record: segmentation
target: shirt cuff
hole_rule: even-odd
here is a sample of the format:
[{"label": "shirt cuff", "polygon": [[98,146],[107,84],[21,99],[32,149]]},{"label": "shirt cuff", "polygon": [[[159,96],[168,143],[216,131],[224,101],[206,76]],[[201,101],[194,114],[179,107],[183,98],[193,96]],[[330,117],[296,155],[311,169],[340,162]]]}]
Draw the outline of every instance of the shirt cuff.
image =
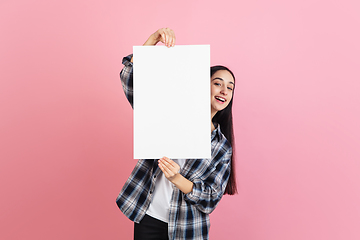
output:
[{"label": "shirt cuff", "polygon": [[133,65],[133,63],[131,61],[132,56],[133,58],[133,54],[131,54],[127,56],[122,59],[122,63],[123,65],[132,67]]},{"label": "shirt cuff", "polygon": [[185,194],[184,199],[191,203],[192,204],[197,204],[200,198],[202,192],[204,188],[204,182],[199,179],[194,179],[193,182],[193,187],[192,192]]}]

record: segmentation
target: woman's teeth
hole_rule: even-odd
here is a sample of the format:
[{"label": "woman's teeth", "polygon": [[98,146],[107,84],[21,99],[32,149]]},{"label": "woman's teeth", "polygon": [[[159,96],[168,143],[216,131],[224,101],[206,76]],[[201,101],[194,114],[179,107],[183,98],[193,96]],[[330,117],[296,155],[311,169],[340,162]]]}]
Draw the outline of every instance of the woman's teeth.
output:
[{"label": "woman's teeth", "polygon": [[218,97],[216,96],[215,98],[220,101],[223,102],[225,102],[225,99],[220,97]]}]

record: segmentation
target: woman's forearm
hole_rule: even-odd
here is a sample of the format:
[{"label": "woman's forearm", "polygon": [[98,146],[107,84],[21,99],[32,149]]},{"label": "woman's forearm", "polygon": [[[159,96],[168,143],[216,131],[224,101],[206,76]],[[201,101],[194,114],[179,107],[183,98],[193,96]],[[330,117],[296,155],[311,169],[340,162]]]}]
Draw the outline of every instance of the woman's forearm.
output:
[{"label": "woman's forearm", "polygon": [[144,46],[150,46],[155,45],[161,40],[155,37],[156,33],[154,33],[150,35],[150,36],[143,45]]},{"label": "woman's forearm", "polygon": [[[154,34],[152,34],[143,45],[143,46],[147,46],[156,45],[159,41],[160,40],[156,40],[154,37]],[[131,62],[133,62],[133,56],[131,59]]]},{"label": "woman's forearm", "polygon": [[180,174],[178,173],[171,181],[177,188],[185,194],[192,192],[193,187],[193,183],[184,177]]}]

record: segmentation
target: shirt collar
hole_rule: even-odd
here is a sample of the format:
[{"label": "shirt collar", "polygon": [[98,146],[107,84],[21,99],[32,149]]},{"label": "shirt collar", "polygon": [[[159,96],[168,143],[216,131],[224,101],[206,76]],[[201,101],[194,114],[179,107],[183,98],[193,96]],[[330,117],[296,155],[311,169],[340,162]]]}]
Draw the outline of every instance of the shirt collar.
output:
[{"label": "shirt collar", "polygon": [[216,123],[214,123],[214,125],[215,129],[212,131],[211,136],[211,140],[213,140],[213,138],[217,135],[219,136],[221,132],[220,128],[220,124]]}]

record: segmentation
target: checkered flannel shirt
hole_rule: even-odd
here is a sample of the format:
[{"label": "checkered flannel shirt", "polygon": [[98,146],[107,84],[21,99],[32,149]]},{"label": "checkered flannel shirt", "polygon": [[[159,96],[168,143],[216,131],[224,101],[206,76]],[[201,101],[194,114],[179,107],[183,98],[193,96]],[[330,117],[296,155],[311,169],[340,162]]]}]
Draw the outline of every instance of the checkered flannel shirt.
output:
[{"label": "checkered flannel shirt", "polygon": [[[232,150],[230,144],[221,132],[219,125],[211,134],[211,159],[187,159],[185,164],[179,173],[193,183],[193,188],[192,192],[185,194],[174,186],[169,210],[168,229],[169,240],[205,240],[209,239],[209,230],[210,226],[209,215],[216,207],[223,195],[229,178],[230,170],[230,161]],[[138,223],[142,220],[151,202],[155,186],[156,177],[161,173],[156,159],[138,160],[136,165],[117,198],[116,202],[121,211],[131,220]],[[132,55],[123,58],[124,67],[120,73],[123,88],[126,96],[132,107],[133,105],[133,66],[131,60]]]}]

